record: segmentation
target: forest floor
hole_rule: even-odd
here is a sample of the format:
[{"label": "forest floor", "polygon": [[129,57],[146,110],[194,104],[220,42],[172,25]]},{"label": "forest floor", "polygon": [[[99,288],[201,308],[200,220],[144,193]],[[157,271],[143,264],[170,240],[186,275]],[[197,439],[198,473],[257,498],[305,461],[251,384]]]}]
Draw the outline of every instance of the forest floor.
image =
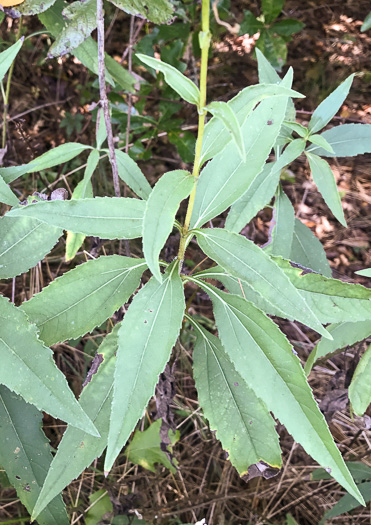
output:
[{"label": "forest floor", "polygon": [[[278,425],[284,464],[281,474],[271,479],[255,478],[246,483],[237,474],[200,410],[191,373],[191,338],[185,333],[178,344],[175,377],[176,391],[172,404],[180,438],[173,451],[179,467],[175,474],[158,464],[154,473],[129,462],[122,454],[107,479],[103,477],[101,461],[96,462],[65,491],[65,501],[76,509],[70,523],[84,523],[82,510],[89,506],[89,496],[100,488],[108,491],[116,514],[140,515],[150,523],[168,524],[195,523],[204,518],[208,525],[241,524],[284,524],[288,512],[301,525],[317,525],[325,512],[345,493],[334,480],[311,481],[311,473],[319,467],[288,434],[282,426]],[[305,22],[305,28],[294,37],[288,48],[288,58],[284,73],[289,65],[294,67],[294,89],[308,96],[298,103],[297,120],[305,125],[317,104],[351,73],[357,73],[349,95],[335,119],[337,123],[371,123],[370,87],[371,83],[371,32],[361,33],[360,27],[370,8],[369,0],[302,0],[287,0],[284,14]],[[88,105],[99,99],[94,77],[71,58],[43,62],[47,45],[44,35],[33,38],[16,64],[9,109],[8,151],[4,158],[5,165],[25,163],[62,142],[73,141],[93,144],[95,128]],[[315,232],[325,248],[335,278],[370,286],[369,280],[355,275],[354,271],[371,266],[371,155],[333,159],[331,164],[343,195],[342,202],[349,228],[342,227],[331,214],[313,182],[305,159],[301,157],[290,166],[288,181],[282,182],[299,218]],[[371,467],[371,412],[363,418],[351,417],[344,393],[364,346],[356,346],[315,367],[309,379],[315,396],[324,408],[332,400],[332,409],[323,408],[332,433],[346,461],[361,461]],[[209,98],[227,100],[245,86],[257,83],[257,66],[252,54],[251,40],[225,32],[214,42],[209,75]],[[10,280],[0,284],[0,292],[19,303],[41,289],[45,284],[71,267],[63,260],[64,244],[62,240],[43,264],[16,279],[14,291]],[[54,347],[57,364],[66,374],[72,387],[79,391],[88,365],[81,352],[94,352],[99,332],[82,339],[76,348],[66,343]],[[152,140],[153,160],[138,162],[152,183],[164,172],[184,165],[165,135]],[[279,321],[281,327],[293,343],[303,363],[315,344],[317,336],[302,325]],[[10,487],[0,490],[0,521],[9,523],[26,514]],[[244,233],[258,244],[266,242],[272,212],[265,208],[250,224]],[[125,14],[108,30],[107,52],[122,55],[123,34],[127,34],[127,18]],[[71,161],[67,170],[55,172],[56,185],[73,189],[80,176],[79,165]],[[369,506],[333,520],[339,524],[370,524]],[[63,423],[45,417],[46,430],[53,446],[57,446],[64,429]],[[38,190],[44,182],[35,175],[15,186],[23,194]],[[193,313],[211,316],[210,303],[201,293],[194,299]],[[257,2],[232,1],[232,10],[239,22],[243,8],[255,9]],[[67,115],[81,123],[68,138],[60,123]],[[181,112],[184,126],[196,125],[196,114],[185,109]],[[14,29],[4,21],[1,27],[4,41]],[[26,28],[29,33],[41,28],[37,20],[30,20]],[[152,401],[145,416],[152,421],[157,408]],[[198,261],[199,254],[190,247],[187,257]],[[100,191],[112,191],[110,184],[102,181]],[[150,97],[144,109],[151,114]],[[104,247],[109,254],[112,242]],[[111,523],[112,516],[100,523]],[[174,235],[174,250],[178,241]],[[139,245],[131,248],[139,251]]]}]

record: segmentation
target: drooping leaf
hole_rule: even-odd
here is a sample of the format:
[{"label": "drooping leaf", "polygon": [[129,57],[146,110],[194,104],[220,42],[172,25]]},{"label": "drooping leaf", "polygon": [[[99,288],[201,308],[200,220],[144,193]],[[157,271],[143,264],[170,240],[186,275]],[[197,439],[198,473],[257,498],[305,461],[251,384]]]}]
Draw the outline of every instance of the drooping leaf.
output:
[{"label": "drooping leaf", "polygon": [[224,230],[215,228],[195,231],[201,249],[212,259],[222,266],[231,275],[244,280],[269,303],[275,308],[288,317],[302,322],[326,337],[330,336],[320,322],[313,311],[277,264],[260,248],[244,237]]},{"label": "drooping leaf", "polygon": [[359,275],[367,277],[371,277],[371,268],[365,268],[367,269],[360,270],[356,272],[354,272],[358,275]]},{"label": "drooping leaf", "polygon": [[43,12],[49,8],[54,4],[56,0],[45,0],[41,2],[38,0],[22,0],[22,3],[16,2],[21,4],[16,7],[12,9],[13,16],[17,18],[21,16],[30,16],[38,14]]},{"label": "drooping leaf", "polygon": [[43,410],[54,416],[96,435],[97,431],[93,424],[76,400],[63,374],[56,366],[52,356],[52,351],[44,345],[38,338],[36,326],[30,323],[26,315],[21,309],[17,308],[4,297],[0,295],[0,352],[1,358],[0,383],[24,398],[24,400],[36,406],[39,410]]},{"label": "drooping leaf", "polygon": [[328,277],[332,277],[332,272],[323,247],[319,240],[310,229],[298,219],[295,219],[294,231],[291,252],[289,258],[292,261],[302,265],[306,268],[309,268]]},{"label": "drooping leaf", "polygon": [[96,27],[97,23],[96,16],[96,0],[88,0],[80,1],[73,2],[63,9],[62,14],[65,21],[64,27],[57,36],[55,41],[49,50],[48,54],[48,58],[63,56],[79,46],[92,32]]},{"label": "drooping leaf", "polygon": [[100,437],[93,436],[83,431],[68,425],[48,471],[43,487],[33,510],[32,519],[36,519],[39,514],[49,503],[58,494],[76,478],[102,453],[107,444],[110,410],[112,398],[114,371],[116,360],[115,354],[117,350],[117,333],[122,323],[118,323],[113,330],[103,341],[97,351],[95,359],[96,364],[90,370],[86,383],[79,400],[81,406],[91,419],[100,433]]},{"label": "drooping leaf", "polygon": [[175,170],[164,174],[155,185],[147,202],[143,223],[143,251],[149,268],[158,281],[162,282],[162,276],[159,265],[159,258],[160,252],[172,230],[176,213],[182,200],[188,197],[191,192],[195,182],[194,177],[188,172],[184,170]]},{"label": "drooping leaf", "polygon": [[231,106],[224,102],[215,101],[207,106],[207,110],[215,117],[220,120],[231,135],[239,152],[242,161],[245,162],[246,156],[245,147],[240,126],[237,118]]},{"label": "drooping leaf", "polygon": [[[334,506],[334,507],[325,513],[319,525],[323,525],[328,520],[335,517],[351,511],[356,508],[360,506],[359,500],[355,498],[350,494],[345,494]],[[365,482],[358,485],[359,490],[361,494],[364,499],[365,503],[371,502],[371,482]]]},{"label": "drooping leaf", "polygon": [[40,292],[20,307],[37,326],[40,332],[40,339],[49,345],[69,339],[75,339],[99,326],[126,302],[139,285],[139,280],[146,267],[144,259],[136,259],[115,255],[111,255],[88,261],[69,271],[52,282]]},{"label": "drooping leaf", "polygon": [[370,345],[360,360],[354,373],[349,389],[349,398],[355,413],[360,416],[363,416],[371,402],[371,345]]},{"label": "drooping leaf", "polygon": [[107,451],[104,470],[109,471],[121,449],[124,445],[154,392],[159,375],[164,369],[179,333],[185,307],[185,303],[182,282],[179,275],[179,263],[175,262],[168,268],[162,283],[153,278],[137,293],[126,314],[118,335],[118,348],[111,416]]},{"label": "drooping leaf", "polygon": [[242,131],[246,153],[246,162],[241,161],[237,146],[232,142],[219,154],[214,157],[206,166],[201,173],[198,183],[196,196],[191,221],[191,228],[199,227],[224,211],[231,205],[247,190],[254,179],[260,173],[269,154],[275,142],[283,120],[287,101],[287,97],[275,97],[263,101],[250,115],[242,126]]},{"label": "drooping leaf", "polygon": [[118,168],[118,173],[120,178],[140,197],[145,200],[148,198],[152,190],[149,183],[142,172],[139,167],[136,163],[130,156],[123,152],[119,150],[115,150]]},{"label": "drooping leaf", "polygon": [[314,154],[306,152],[306,155],[308,159],[311,171],[312,177],[318,189],[322,195],[326,203],[334,215],[343,226],[348,227],[345,219],[343,210],[341,205],[341,201],[334,176],[334,175],[327,161]]},{"label": "drooping leaf", "polygon": [[265,21],[268,23],[272,22],[274,19],[278,17],[282,10],[285,2],[285,0],[262,0],[261,4],[261,8],[265,18]]},{"label": "drooping leaf", "polygon": [[5,215],[10,218],[19,217],[29,217],[34,218],[56,227],[88,236],[95,236],[107,239],[131,239],[141,237],[144,212],[145,208],[145,201],[129,198],[96,197],[76,200],[56,201],[44,201],[13,209]]},{"label": "drooping leaf", "polygon": [[24,38],[21,38],[14,44],[4,51],[0,53],[0,83],[3,79],[8,70],[15,59],[19,51],[23,44]]},{"label": "drooping leaf", "polygon": [[156,59],[152,57],[141,54],[136,54],[136,57],[140,59],[143,63],[152,68],[159,71],[164,74],[165,80],[184,100],[192,104],[199,105],[200,101],[200,93],[198,87],[188,78],[181,73],[181,72],[171,65]]},{"label": "drooping leaf", "polygon": [[0,249],[0,279],[5,279],[13,277],[27,271],[34,266],[47,255],[58,241],[63,232],[60,228],[53,227],[37,220],[27,217],[10,218],[4,216],[0,218],[0,236],[1,240]]},{"label": "drooping leaf", "polygon": [[285,426],[294,439],[321,465],[331,469],[331,475],[363,504],[363,500],[334,442],[325,420],[314,399],[299,360],[294,354],[288,340],[273,321],[247,301],[240,297],[225,293],[210,285],[199,283],[213,301],[215,318],[220,338],[228,356],[247,384]]},{"label": "drooping leaf", "polygon": [[333,341],[325,340],[321,339],[309,356],[305,365],[305,371],[308,376],[316,360],[331,354],[337,350],[356,343],[365,339],[371,335],[371,324],[369,320],[365,321],[351,322],[346,321],[329,325],[328,330],[331,334],[333,338]]},{"label": "drooping leaf", "polygon": [[281,468],[281,454],[278,435],[275,430],[275,424],[266,407],[250,388],[232,364],[219,339],[211,334],[192,319],[188,317],[195,329],[197,338],[193,354],[193,368],[199,402],[205,416],[209,421],[211,430],[216,430],[216,436],[221,442],[223,447],[228,453],[228,458],[241,476],[246,474],[250,465],[263,461],[276,468]]},{"label": "drooping leaf", "polygon": [[174,9],[170,1],[166,0],[152,0],[149,2],[146,0],[108,0],[111,2],[117,7],[132,15],[147,19],[156,24],[161,24],[170,22],[173,16],[173,11]]},{"label": "drooping leaf", "polygon": [[[4,386],[0,384],[0,464],[5,470],[10,481],[17,491],[18,496],[31,515],[31,513],[39,494],[47,472],[49,468],[52,458],[48,441],[42,430],[42,413]],[[38,521],[39,525],[68,525],[69,522],[63,501],[60,495],[56,493],[54,498],[39,516]]]},{"label": "drooping leaf", "polygon": [[4,203],[10,206],[15,206],[19,204],[19,200],[9,187],[1,176],[0,174],[0,203]]},{"label": "drooping leaf", "polygon": [[317,155],[328,157],[345,157],[358,155],[371,152],[371,124],[346,124],[334,127],[322,133],[321,136],[333,149],[333,154],[320,147],[312,146],[308,148],[308,152],[314,153]]},{"label": "drooping leaf", "polygon": [[[299,98],[304,97],[301,94],[283,85],[272,84],[260,84],[246,87],[230,100],[227,104],[235,114],[240,126],[242,126],[256,105],[264,99],[279,96],[287,96]],[[231,140],[231,136],[226,136],[223,124],[219,119],[213,117],[205,126],[202,145],[202,149],[200,165],[213,157],[224,149]]]},{"label": "drooping leaf", "polygon": [[308,128],[311,134],[316,133],[328,124],[328,123],[338,111],[348,94],[354,78],[354,74],[352,74],[341,84],[324,100],[320,104],[313,113],[309,123]]},{"label": "drooping leaf", "polygon": [[281,172],[284,167],[288,165],[301,155],[305,147],[305,141],[301,139],[296,139],[288,145],[275,163],[267,163],[259,174],[257,174],[247,191],[233,204],[228,214],[225,227],[230,231],[237,233],[265,206],[270,202],[275,192],[280,179]]},{"label": "drooping leaf", "polygon": [[[175,475],[177,469],[173,466],[165,452],[161,448],[161,439],[160,435],[161,423],[161,419],[158,419],[148,427],[145,431],[141,432],[137,429],[125,452],[125,455],[131,463],[137,464],[153,472],[157,471],[154,464],[159,463],[163,465],[167,468]],[[179,430],[176,433],[170,432],[170,439],[173,446],[179,438]]]},{"label": "drooping leaf", "polygon": [[285,258],[289,258],[291,251],[294,230],[295,218],[295,212],[290,200],[284,192],[280,184],[276,192],[275,201],[269,234],[270,242],[265,247],[265,251],[271,255],[280,256]]}]

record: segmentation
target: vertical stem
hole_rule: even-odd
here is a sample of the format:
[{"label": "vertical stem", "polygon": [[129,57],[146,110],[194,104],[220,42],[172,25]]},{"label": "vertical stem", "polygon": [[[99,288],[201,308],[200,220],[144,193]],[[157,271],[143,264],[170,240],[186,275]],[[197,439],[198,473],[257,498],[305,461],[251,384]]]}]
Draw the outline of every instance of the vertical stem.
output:
[{"label": "vertical stem", "polygon": [[[13,71],[14,70],[15,58],[10,67],[8,74],[6,89],[5,94],[3,93],[4,110],[3,111],[3,121],[2,144],[2,149],[4,149],[6,145],[7,124],[8,108],[9,99],[11,83]],[[19,22],[16,38],[17,42],[21,37],[22,25],[22,17],[20,17]]]},{"label": "vertical stem", "polygon": [[210,9],[210,4],[209,0],[202,0],[202,30],[199,34],[199,38],[201,50],[200,86],[200,101],[198,109],[199,116],[198,121],[198,133],[197,137],[194,162],[192,175],[195,177],[195,184],[190,196],[185,221],[182,231],[179,249],[178,258],[181,262],[183,260],[186,247],[186,241],[195,200],[197,185],[197,180],[199,175],[201,154],[206,114],[206,109],[205,111],[207,92],[207,76],[208,56],[211,38],[209,27]]},{"label": "vertical stem", "polygon": [[107,139],[109,150],[109,156],[112,169],[114,189],[116,198],[121,196],[117,163],[114,146],[112,127],[109,111],[109,102],[107,97],[105,79],[105,55],[104,42],[105,38],[104,31],[104,21],[103,0],[97,0],[97,25],[98,47],[98,63],[99,77],[100,101],[103,111],[107,134]]}]

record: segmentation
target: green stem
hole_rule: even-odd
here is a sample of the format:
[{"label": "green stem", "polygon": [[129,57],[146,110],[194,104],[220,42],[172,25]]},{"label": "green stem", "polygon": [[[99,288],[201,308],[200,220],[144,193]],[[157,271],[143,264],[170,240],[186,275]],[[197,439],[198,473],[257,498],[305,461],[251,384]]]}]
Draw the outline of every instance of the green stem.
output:
[{"label": "green stem", "polygon": [[205,124],[206,112],[205,108],[206,104],[207,88],[207,78],[208,56],[211,38],[209,27],[210,9],[210,4],[209,0],[202,0],[202,30],[199,35],[201,51],[200,86],[200,100],[198,108],[198,133],[197,137],[194,162],[192,175],[195,177],[195,183],[189,199],[185,221],[182,229],[178,257],[179,261],[183,261],[184,257],[191,218],[195,200],[198,176],[199,176],[202,145]]},{"label": "green stem", "polygon": [[[11,83],[11,81],[15,62],[15,58],[10,67],[8,74],[6,89],[5,94],[3,92],[3,101],[4,105],[3,116],[3,124],[2,143],[2,147],[4,150],[6,143],[7,126],[8,106]],[[21,38],[22,25],[22,17],[20,17],[19,22],[16,38],[17,42]]]}]

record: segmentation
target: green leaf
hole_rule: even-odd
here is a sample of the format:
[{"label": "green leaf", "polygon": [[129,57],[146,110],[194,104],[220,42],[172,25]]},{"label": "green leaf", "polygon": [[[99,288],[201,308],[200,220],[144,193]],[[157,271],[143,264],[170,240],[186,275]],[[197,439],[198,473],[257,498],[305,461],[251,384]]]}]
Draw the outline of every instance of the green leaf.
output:
[{"label": "green leaf", "polygon": [[195,329],[197,338],[193,354],[193,368],[199,402],[205,416],[209,421],[211,430],[216,430],[217,437],[228,454],[228,458],[241,476],[247,474],[248,467],[255,463],[263,461],[276,468],[280,468],[282,463],[278,436],[275,430],[275,424],[266,407],[250,388],[232,364],[219,339],[208,332],[192,319],[188,317]]},{"label": "green leaf", "polygon": [[[334,506],[334,507],[325,513],[319,525],[323,525],[326,520],[330,519],[350,511],[360,506],[358,499],[353,497],[351,494],[345,494]],[[365,482],[358,485],[359,491],[364,499],[365,503],[371,502],[371,482]]]},{"label": "green leaf", "polygon": [[327,205],[340,223],[345,227],[348,227],[345,219],[343,210],[341,205],[341,201],[334,176],[330,166],[325,160],[314,154],[306,152],[306,155],[308,159],[311,171],[312,177],[318,189],[322,195]]},{"label": "green leaf", "polygon": [[108,493],[104,488],[93,493],[89,497],[89,509],[85,516],[85,525],[98,525],[102,523],[102,518],[108,513],[112,513],[113,509],[113,506]]},{"label": "green leaf", "polygon": [[361,27],[361,32],[367,31],[367,30],[371,28],[371,11],[366,17]]},{"label": "green leaf", "polygon": [[177,130],[173,130],[168,133],[168,139],[171,144],[175,145],[180,156],[184,163],[192,163],[194,159],[195,151],[196,139],[193,133],[189,131]]},{"label": "green leaf", "polygon": [[24,217],[10,218],[4,216],[0,218],[0,236],[1,240],[0,251],[0,279],[5,279],[13,277],[27,271],[45,257],[53,248],[62,234],[62,230],[46,224],[35,219]]},{"label": "green leaf", "polygon": [[147,202],[143,223],[143,251],[149,268],[158,281],[162,283],[162,276],[159,265],[159,258],[160,252],[164,245],[173,228],[175,216],[181,202],[188,197],[191,192],[195,182],[194,177],[188,172],[184,170],[176,170],[164,174],[156,184]]},{"label": "green leaf", "polygon": [[118,323],[110,334],[106,336],[97,351],[95,359],[85,381],[86,385],[83,390],[79,400],[81,406],[91,419],[100,433],[101,437],[96,437],[69,425],[63,436],[49,469],[45,481],[38,499],[33,510],[32,519],[36,519],[39,514],[49,503],[58,494],[75,479],[98,457],[102,454],[107,442],[110,410],[112,398],[114,371],[116,362],[117,336],[121,323]]},{"label": "green leaf", "polygon": [[281,81],[281,79],[276,71],[264,55],[260,50],[260,49],[256,47],[255,50],[258,63],[258,67],[259,83],[262,84],[279,84]]},{"label": "green leaf", "polygon": [[21,16],[29,16],[41,13],[46,10],[54,4],[56,0],[45,0],[41,2],[38,0],[25,0],[22,4],[12,7],[13,17],[17,18]]},{"label": "green leaf", "polygon": [[359,275],[367,277],[371,277],[371,268],[367,268],[367,269],[360,270],[356,272],[354,272],[358,275]]},{"label": "green leaf", "polygon": [[49,50],[48,54],[48,58],[63,56],[79,46],[92,32],[96,27],[97,23],[96,18],[96,0],[86,0],[84,1],[76,1],[64,8],[62,14],[65,21],[63,29],[57,36],[55,41]]},{"label": "green leaf", "polygon": [[274,32],[282,36],[289,36],[302,30],[305,26],[305,24],[296,19],[285,18],[285,19],[277,21],[273,26],[272,29]]},{"label": "green leaf", "polygon": [[272,255],[281,256],[285,258],[289,258],[291,251],[294,230],[295,218],[295,212],[290,200],[284,192],[280,184],[276,193],[275,201],[269,234],[270,238],[269,244],[265,245],[265,251]]},{"label": "green leaf", "polygon": [[354,78],[354,74],[352,74],[341,84],[317,107],[312,116],[309,123],[308,128],[311,134],[316,133],[328,124],[328,123],[338,111],[348,94]]},{"label": "green leaf", "polygon": [[[345,462],[356,483],[359,483],[365,480],[371,480],[371,468],[364,463],[360,462],[347,461],[349,462]],[[326,470],[322,469],[316,469],[311,473],[310,478],[311,480],[316,481],[331,479],[331,477]]]},{"label": "green leaf", "polygon": [[108,442],[108,446],[104,468],[106,472],[110,470],[118,454],[126,442],[154,392],[159,374],[163,371],[168,360],[179,333],[185,308],[185,303],[182,282],[178,273],[179,269],[177,261],[168,267],[162,284],[153,278],[137,293],[126,314],[119,332],[118,341],[117,361]]},{"label": "green leaf", "polygon": [[198,106],[200,102],[200,93],[198,88],[190,79],[186,77],[178,70],[174,67],[166,63],[149,56],[141,54],[136,54],[136,57],[148,66],[163,73],[166,81],[185,101]]},{"label": "green leaf", "polygon": [[236,115],[230,105],[225,102],[212,102],[206,108],[213,116],[222,121],[224,127],[228,130],[232,137],[238,149],[241,159],[244,163],[246,160],[246,155],[244,143],[240,126],[238,121]]},{"label": "green leaf", "polygon": [[259,38],[256,42],[256,49],[259,48],[272,65],[275,68],[279,71],[281,71],[283,65],[285,64],[287,56],[287,44],[285,38],[275,34],[274,28],[269,29],[263,29]]},{"label": "green leaf", "polygon": [[[244,88],[239,94],[232,98],[227,104],[236,116],[239,125],[242,126],[256,105],[264,99],[273,97],[286,95],[291,97],[302,98],[303,95],[282,85],[272,84],[259,84]],[[218,119],[214,117],[205,126],[202,145],[202,151],[200,165],[213,157],[224,149],[231,141],[231,137],[226,135],[223,123]]]},{"label": "green leaf", "polygon": [[14,44],[4,51],[0,53],[0,83],[3,79],[8,70],[15,59],[19,51],[23,44],[24,38],[21,38]]},{"label": "green leaf", "polygon": [[297,521],[294,519],[292,515],[288,513],[287,515],[286,513],[286,524],[284,525],[299,525]]},{"label": "green leaf", "polygon": [[20,307],[37,326],[40,332],[40,339],[49,345],[69,339],[75,339],[91,331],[97,326],[99,326],[126,302],[139,285],[139,280],[146,267],[144,259],[136,259],[115,255],[111,255],[88,261],[69,271],[53,281],[40,292]]},{"label": "green leaf", "polygon": [[102,108],[99,108],[97,114],[97,122],[99,121],[98,127],[96,131],[96,146],[99,151],[106,140],[107,138],[107,132],[104,115],[104,112]]},{"label": "green leaf", "polygon": [[332,272],[326,256],[326,253],[320,241],[309,228],[298,219],[295,219],[294,231],[291,252],[289,258],[292,261],[312,270],[328,277],[332,277]]},{"label": "green leaf", "polygon": [[294,354],[288,340],[273,321],[250,303],[242,298],[223,292],[212,286],[201,282],[197,283],[206,291],[213,301],[215,318],[222,343],[230,359],[247,384],[275,415],[299,444],[321,465],[331,469],[331,475],[363,504],[363,500],[334,442],[325,420],[314,399],[299,360]]},{"label": "green leaf", "polygon": [[274,19],[278,17],[282,10],[285,2],[285,0],[262,0],[261,7],[263,13],[265,18],[265,22],[268,23],[272,22]]},{"label": "green leaf", "polygon": [[228,272],[232,275],[245,281],[272,306],[289,318],[297,320],[307,325],[326,337],[331,337],[323,327],[312,310],[285,274],[271,258],[260,248],[251,241],[240,235],[216,228],[195,231],[201,249]]},{"label": "green leaf", "polygon": [[93,424],[76,400],[63,374],[56,366],[52,356],[52,351],[43,344],[38,338],[36,327],[28,321],[27,317],[21,309],[17,308],[4,297],[0,295],[0,352],[1,356],[0,383],[24,398],[24,400],[36,406],[39,410],[43,410],[54,416],[96,435],[97,431]]},{"label": "green leaf", "polygon": [[371,335],[371,329],[370,320],[351,322],[346,321],[329,325],[328,330],[334,339],[331,341],[321,339],[312,351],[308,358],[304,368],[307,375],[309,374],[316,360],[317,360],[340,349],[354,344],[365,339]]},{"label": "green leaf", "polygon": [[[159,463],[163,465],[167,468],[175,475],[177,469],[173,466],[165,452],[161,448],[161,439],[160,435],[161,419],[158,419],[148,427],[145,431],[141,432],[137,429],[125,452],[125,455],[131,463],[137,464],[153,472],[157,471],[154,464]],[[179,430],[175,433],[171,432],[170,439],[173,446],[179,438]]]},{"label": "green leaf", "polygon": [[198,181],[197,190],[191,221],[191,228],[198,228],[224,211],[238,199],[249,187],[255,178],[261,171],[278,135],[285,113],[287,97],[276,97],[262,101],[255,111],[251,113],[242,127],[242,131],[246,153],[246,162],[241,161],[237,146],[232,142],[220,153],[213,158],[202,171]]},{"label": "green leaf", "polygon": [[315,134],[313,135],[308,136],[308,140],[312,143],[319,146],[329,152],[334,154],[334,151],[332,147],[326,140],[323,136],[324,135]]},{"label": "green leaf", "polygon": [[290,121],[285,120],[283,123],[284,127],[286,127],[296,132],[300,137],[305,138],[307,137],[308,133],[308,131],[306,127],[299,123],[298,122]]},{"label": "green leaf", "polygon": [[233,204],[227,217],[225,228],[231,231],[237,233],[241,231],[248,222],[265,206],[270,202],[275,192],[280,179],[281,171],[288,165],[301,155],[305,147],[305,141],[301,139],[296,139],[288,145],[275,163],[267,163],[259,174],[257,174],[247,191]]},{"label": "green leaf", "polygon": [[[136,163],[130,156],[123,152],[119,150],[115,150],[118,168],[118,172],[119,176],[132,190],[136,194],[144,200],[148,199],[149,196],[152,190],[149,183],[142,172],[139,167]],[[103,150],[107,152],[109,150]]]},{"label": "green leaf", "polygon": [[[18,496],[31,515],[31,513],[39,494],[47,472],[49,468],[52,458],[48,441],[42,430],[42,413],[26,402],[20,397],[0,384],[0,464],[5,470],[10,481],[17,491]],[[62,498],[57,492],[54,498],[39,516],[38,525],[68,525],[69,521]]]},{"label": "green leaf", "polygon": [[108,0],[117,7],[132,15],[147,19],[156,24],[170,23],[173,17],[174,13],[173,14],[174,9],[170,1],[166,0],[152,0],[149,2],[146,0]]},{"label": "green leaf", "polygon": [[370,345],[360,360],[354,373],[349,389],[349,398],[355,413],[359,416],[363,416],[371,402],[371,383],[370,379],[371,361],[371,345]]},{"label": "green leaf", "polygon": [[129,198],[96,197],[76,200],[55,201],[43,201],[13,209],[5,215],[10,218],[19,217],[31,217],[60,228],[89,236],[95,236],[107,239],[131,239],[141,237],[143,220],[145,208],[145,201]]},{"label": "green leaf", "polygon": [[250,10],[243,10],[243,19],[240,25],[239,35],[249,34],[251,36],[255,34],[263,29],[265,25],[261,21],[256,19],[256,18]]},{"label": "green leaf", "polygon": [[322,133],[321,135],[332,148],[334,153],[330,153],[323,148],[311,146],[307,151],[321,156],[330,157],[345,157],[358,155],[371,152],[371,124],[345,124],[343,125],[334,127]]},{"label": "green leaf", "polygon": [[0,174],[0,202],[4,203],[10,206],[16,206],[19,204],[19,200],[9,187],[1,176]]}]

